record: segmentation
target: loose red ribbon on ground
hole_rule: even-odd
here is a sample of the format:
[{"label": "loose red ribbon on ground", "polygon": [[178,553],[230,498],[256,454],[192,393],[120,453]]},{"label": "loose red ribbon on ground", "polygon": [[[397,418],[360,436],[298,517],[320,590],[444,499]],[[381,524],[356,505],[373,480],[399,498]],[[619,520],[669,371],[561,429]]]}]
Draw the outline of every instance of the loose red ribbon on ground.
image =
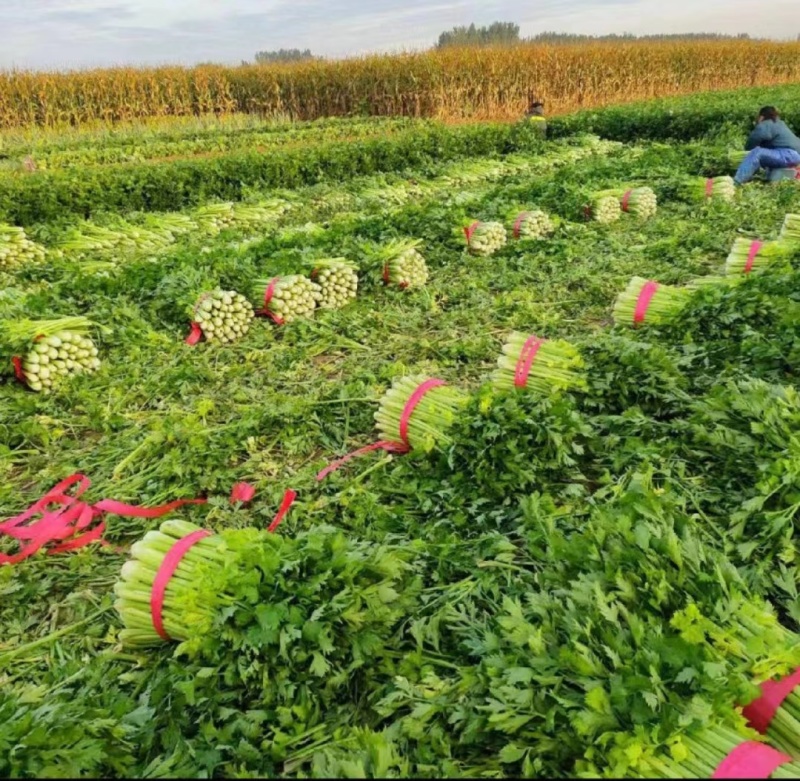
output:
[{"label": "loose red ribbon on ground", "polygon": [[464,231],[468,245],[471,244],[471,240],[472,236],[480,223],[479,221],[475,221],[469,226],[463,229]]},{"label": "loose red ribbon on ground", "polygon": [[628,212],[628,208],[630,199],[632,194],[632,190],[626,191],[621,200],[621,207],[623,212]]},{"label": "loose red ribbon on ground", "polygon": [[275,288],[280,277],[274,277],[268,284],[265,290],[262,310],[258,311],[256,314],[268,316],[278,325],[283,325],[284,323],[283,319],[268,309],[268,306],[271,301],[274,294]]},{"label": "loose red ribbon on ground", "polygon": [[762,693],[760,697],[752,702],[743,709],[743,714],[748,721],[749,726],[761,734],[765,734],[777,711],[785,700],[800,683],[800,667],[795,672],[777,681],[765,681],[760,686]]},{"label": "loose red ribbon on ground", "polygon": [[352,459],[378,450],[383,450],[390,453],[404,454],[409,450],[408,446],[402,443],[389,441],[379,441],[356,450],[333,462],[319,472],[316,476],[316,480],[319,482],[323,480],[330,474],[336,471]]},{"label": "loose red ribbon on ground", "polygon": [[155,630],[160,637],[166,641],[171,639],[163,625],[163,607],[167,587],[180,563],[190,548],[202,539],[211,535],[211,531],[203,530],[198,530],[177,541],[166,554],[158,570],[152,586],[150,602],[152,623]]},{"label": "loose red ribbon on ground", "polygon": [[[0,524],[0,536],[5,535],[17,540],[22,544],[18,553],[11,555],[0,553],[0,564],[16,564],[30,557],[42,548],[47,547],[47,553],[52,554],[78,549],[96,541],[103,543],[102,536],[105,530],[105,521],[100,517],[106,513],[143,518],[157,518],[183,505],[205,503],[205,499],[179,500],[153,508],[137,507],[113,500],[105,499],[92,506],[80,500],[80,496],[91,486],[91,481],[83,475],[75,474],[60,482],[22,513]],[[68,492],[72,486],[77,486],[71,496]],[[41,517],[37,520],[33,520],[37,515]]]},{"label": "loose red ribbon on ground", "polygon": [[520,232],[522,224],[529,213],[527,212],[522,212],[517,218],[514,224],[513,229],[513,235],[516,240],[520,237]]},{"label": "loose red ribbon on ground", "polygon": [[712,779],[768,779],[781,766],[792,761],[790,757],[765,744],[754,741],[746,741],[736,746],[722,761],[715,770]]},{"label": "loose red ribbon on ground", "polygon": [[27,384],[27,379],[23,369],[21,357],[17,356],[13,356],[11,360],[14,370],[15,377],[19,382],[23,384]]},{"label": "loose red ribbon on ground", "polygon": [[633,321],[635,325],[642,323],[645,319],[648,308],[654,295],[657,291],[659,287],[658,283],[649,280],[642,288],[638,298],[633,317]]},{"label": "loose red ribbon on ground", "polygon": [[520,356],[516,365],[514,382],[517,388],[526,388],[530,370],[538,352],[545,340],[542,340],[535,336],[530,336],[526,341],[521,351]]},{"label": "loose red ribbon on ground", "polygon": [[408,428],[411,417],[414,411],[426,394],[434,388],[442,386],[446,384],[443,380],[437,379],[429,379],[419,385],[408,400],[401,414],[399,425],[399,433],[403,444],[410,448],[410,444],[408,441]]},{"label": "loose red ribbon on ground", "polygon": [[288,489],[285,493],[281,504],[273,520],[267,529],[270,533],[274,532],[284,519],[295,500],[297,496],[296,492],[290,489]]},{"label": "loose red ribbon on ground", "polygon": [[705,194],[707,198],[711,198],[713,195],[714,181],[713,177],[706,180]]},{"label": "loose red ribbon on ground", "polygon": [[250,502],[254,498],[256,491],[255,487],[246,482],[239,482],[234,485],[232,489],[230,499],[231,503],[241,502],[244,503]]},{"label": "loose red ribbon on ground", "polygon": [[763,245],[763,242],[759,241],[753,241],[751,243],[746,263],[744,269],[744,274],[749,274],[751,271],[756,257]]}]

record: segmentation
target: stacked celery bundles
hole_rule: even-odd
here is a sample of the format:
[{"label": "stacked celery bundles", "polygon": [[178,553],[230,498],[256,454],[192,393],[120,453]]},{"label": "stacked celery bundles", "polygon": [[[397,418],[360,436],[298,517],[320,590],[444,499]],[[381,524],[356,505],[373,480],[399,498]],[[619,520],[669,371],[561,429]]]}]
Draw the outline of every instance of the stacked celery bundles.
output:
[{"label": "stacked celery bundles", "polygon": [[625,290],[618,295],[613,308],[613,317],[616,325],[632,325],[655,324],[668,321],[676,316],[686,304],[692,293],[690,290],[661,284],[639,277],[632,277]]},{"label": "stacked celery bundles", "polygon": [[503,347],[503,353],[498,360],[498,367],[493,374],[492,383],[496,390],[524,389],[546,394],[551,392],[583,387],[585,385],[584,362],[577,349],[568,342],[560,340],[551,341],[513,331]]},{"label": "stacked celery bundles", "polygon": [[224,229],[231,226],[235,221],[234,203],[230,202],[211,204],[197,208],[192,213],[192,217],[202,231],[210,235],[217,235]]},{"label": "stacked celery bundles", "polygon": [[232,342],[242,337],[249,331],[254,315],[253,308],[247,299],[242,295],[234,291],[225,291],[218,289],[201,295],[192,310],[192,318],[200,327],[207,341],[218,341],[224,343]]},{"label": "stacked celery bundles", "polygon": [[778,260],[787,259],[798,247],[787,241],[773,241],[765,242],[741,238],[737,238],[726,261],[725,272],[729,275],[748,274],[757,269],[763,268]]},{"label": "stacked celery bundles", "polygon": [[680,188],[684,198],[692,202],[703,202],[709,199],[720,200],[729,202],[734,200],[736,191],[733,178],[729,176],[721,176],[712,178],[694,177],[688,177],[682,184]]},{"label": "stacked celery bundles", "polygon": [[781,231],[779,235],[779,239],[784,240],[788,240],[794,242],[800,242],[800,214],[787,214],[785,218]]},{"label": "stacked celery bundles", "polygon": [[387,243],[375,253],[375,259],[381,263],[383,279],[386,284],[396,285],[403,289],[411,289],[423,287],[427,283],[429,276],[427,264],[419,249],[422,244],[421,240],[395,240]]},{"label": "stacked celery bundles", "polygon": [[18,379],[25,382],[32,390],[47,393],[66,379],[77,374],[95,372],[99,367],[98,349],[88,335],[89,329],[93,324],[83,316],[41,321],[11,321],[0,324],[3,342],[15,351],[27,351],[23,358],[16,356],[13,360]]},{"label": "stacked celery bundles", "polygon": [[312,317],[320,301],[322,294],[321,287],[302,275],[288,275],[267,279],[260,279],[255,282],[252,289],[252,299],[259,312],[268,314],[279,323],[288,323],[294,320]]},{"label": "stacked celery bundles", "polygon": [[420,376],[411,376],[398,379],[382,398],[375,419],[383,440],[401,443],[410,449],[429,451],[435,447],[448,443],[447,429],[454,423],[459,412],[468,400],[467,395],[437,379]]},{"label": "stacked celery bundles", "polygon": [[480,256],[490,256],[505,245],[507,240],[507,234],[503,225],[498,222],[490,222],[472,221],[464,229],[469,251],[473,254]]},{"label": "stacked celery bundles", "polygon": [[319,308],[332,309],[337,309],[341,308],[356,298],[358,286],[358,275],[356,266],[343,258],[314,260],[314,271],[313,275],[320,288],[318,302]]},{"label": "stacked celery bundles", "polygon": [[607,190],[595,193],[590,197],[589,204],[585,209],[586,216],[593,220],[603,224],[608,224],[619,219],[622,213],[620,202],[620,197],[616,190]]},{"label": "stacked celery bundles", "polygon": [[0,223],[0,271],[6,271],[26,263],[40,261],[45,258],[45,251],[43,247],[28,239],[24,229]]}]

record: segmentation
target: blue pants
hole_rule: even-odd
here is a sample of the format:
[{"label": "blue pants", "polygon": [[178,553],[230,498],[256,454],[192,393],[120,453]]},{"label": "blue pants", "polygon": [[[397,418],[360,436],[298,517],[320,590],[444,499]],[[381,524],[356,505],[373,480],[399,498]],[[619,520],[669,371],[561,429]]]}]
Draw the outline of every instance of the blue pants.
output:
[{"label": "blue pants", "polygon": [[800,153],[788,148],[771,149],[755,147],[744,159],[736,173],[734,179],[737,184],[743,184],[751,180],[761,168],[772,170],[789,168],[800,165]]}]

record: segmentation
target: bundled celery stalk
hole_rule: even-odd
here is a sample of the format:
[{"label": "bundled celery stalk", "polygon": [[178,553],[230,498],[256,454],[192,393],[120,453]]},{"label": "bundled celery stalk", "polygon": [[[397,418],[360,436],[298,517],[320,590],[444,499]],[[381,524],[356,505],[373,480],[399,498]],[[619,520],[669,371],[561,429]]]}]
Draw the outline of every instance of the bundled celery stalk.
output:
[{"label": "bundled celery stalk", "polygon": [[787,214],[784,220],[781,231],[779,235],[779,240],[786,240],[794,242],[800,242],[800,214]]},{"label": "bundled celery stalk", "polygon": [[800,671],[796,671],[783,679],[762,683],[762,696],[747,705],[743,710],[743,714],[751,727],[767,737],[770,744],[794,758],[800,758],[800,692],[797,687],[800,686]]},{"label": "bundled celery stalk", "polygon": [[584,362],[577,349],[568,342],[561,340],[551,341],[512,331],[503,347],[503,353],[498,360],[498,367],[493,374],[493,386],[498,390],[508,390],[514,388],[524,389],[542,393],[585,387]]},{"label": "bundled celery stalk", "polygon": [[[629,777],[648,778],[694,778],[699,779],[718,778],[763,778],[758,772],[758,765],[747,758],[752,749],[778,758],[778,766],[768,778],[800,778],[800,763],[790,762],[780,763],[777,749],[764,745],[754,747],[752,741],[729,726],[719,725],[712,728],[701,729],[681,738],[679,743],[671,745],[669,754],[662,757],[652,756],[640,760],[635,773]],[[717,775],[721,768],[730,763],[736,768],[734,775]]]},{"label": "bundled celery stalk", "polygon": [[254,315],[253,308],[248,300],[242,295],[234,291],[224,291],[220,289],[215,290],[201,295],[192,311],[192,318],[200,327],[207,340],[225,343],[233,342],[243,336],[249,331]]},{"label": "bundled celery stalk", "polygon": [[490,256],[505,245],[507,240],[507,232],[500,222],[490,222],[472,221],[464,230],[469,251],[473,254],[481,256]]},{"label": "bundled celery stalk", "polygon": [[[151,597],[155,580],[167,554],[179,540],[201,531],[200,527],[187,522],[171,520],[161,524],[159,531],[151,531],[131,547],[131,558],[122,568],[120,580],[113,589],[117,598],[115,605],[125,627],[119,634],[119,640],[126,646],[137,647],[155,645],[165,642],[165,638],[156,631],[151,610]],[[194,634],[210,630],[216,610],[227,601],[223,593],[217,600],[198,600],[193,598],[199,584],[213,573],[221,571],[226,562],[224,539],[218,535],[209,535],[199,539],[186,550],[169,581],[161,614],[163,629],[169,639],[184,641]]]},{"label": "bundled celery stalk", "polygon": [[639,277],[633,277],[624,291],[619,294],[613,307],[613,317],[616,325],[630,325],[655,324],[672,319],[679,314],[691,295],[691,290],[661,284]]},{"label": "bundled celery stalk", "polygon": [[589,204],[585,210],[585,214],[591,219],[603,224],[608,224],[616,221],[621,217],[622,211],[620,203],[620,199],[616,191],[612,190],[607,190],[596,193],[591,196]]},{"label": "bundled celery stalk", "polygon": [[260,311],[273,317],[277,322],[288,323],[298,319],[313,317],[314,312],[320,301],[322,293],[320,287],[309,279],[301,275],[289,275],[276,277],[272,279],[262,279],[255,281],[252,294],[253,300]]},{"label": "bundled celery stalk", "polygon": [[271,221],[274,221],[288,210],[291,206],[286,202],[275,199],[267,202],[255,204],[236,204],[233,210],[233,221],[237,225],[247,230],[251,230]]},{"label": "bundled celery stalk", "polygon": [[729,176],[722,176],[713,178],[691,177],[684,180],[680,187],[680,192],[685,199],[694,202],[703,202],[709,199],[720,200],[729,202],[734,200],[736,191],[733,178]]},{"label": "bundled celery stalk", "polygon": [[776,261],[788,258],[798,248],[790,242],[784,241],[774,241],[764,242],[742,238],[736,238],[726,261],[725,270],[728,275],[748,274],[757,269],[763,268]]},{"label": "bundled celery stalk", "polygon": [[218,234],[224,229],[231,226],[235,222],[235,217],[233,203],[229,202],[225,203],[212,204],[195,209],[191,215],[193,219],[201,230],[206,233],[213,236]]},{"label": "bundled celery stalk", "polygon": [[411,449],[430,451],[435,447],[449,442],[446,431],[455,421],[459,410],[466,404],[468,397],[461,391],[446,385],[442,381],[422,376],[409,376],[396,381],[381,399],[379,408],[375,415],[377,426],[383,439],[404,444]]},{"label": "bundled celery stalk", "polygon": [[657,197],[654,191],[650,187],[642,186],[626,190],[620,194],[620,204],[621,208],[624,213],[629,213],[641,219],[648,219],[654,216],[657,212]]},{"label": "bundled celery stalk", "polygon": [[524,211],[520,213],[513,218],[513,227],[512,231],[514,238],[521,239],[543,239],[550,235],[554,232],[556,225],[553,219],[547,214],[540,210],[533,210],[531,211]]},{"label": "bundled celery stalk", "polygon": [[150,228],[141,227],[125,223],[115,228],[110,228],[87,223],[78,229],[74,229],[57,245],[57,249],[64,253],[82,256],[90,254],[112,256],[146,254],[160,251],[174,242],[174,237],[169,230],[151,220]]},{"label": "bundled celery stalk", "polygon": [[7,225],[0,222],[0,271],[8,271],[17,266],[32,262],[40,261],[45,258],[45,248],[28,239],[23,228]]},{"label": "bundled celery stalk", "polygon": [[357,267],[344,258],[316,259],[313,276],[320,289],[318,302],[319,308],[332,309],[337,309],[341,308],[357,297],[358,279]]},{"label": "bundled celery stalk", "polygon": [[377,253],[377,259],[381,262],[383,270],[383,278],[386,284],[393,284],[405,289],[412,289],[422,287],[426,284],[429,275],[426,262],[418,249],[422,242],[418,240],[395,240],[384,245]]},{"label": "bundled celery stalk", "polygon": [[19,377],[34,391],[47,393],[70,376],[97,371],[100,365],[98,349],[88,335],[91,322],[82,316],[42,321],[31,321],[7,322],[2,324],[3,342],[26,353],[17,367],[23,374]]}]

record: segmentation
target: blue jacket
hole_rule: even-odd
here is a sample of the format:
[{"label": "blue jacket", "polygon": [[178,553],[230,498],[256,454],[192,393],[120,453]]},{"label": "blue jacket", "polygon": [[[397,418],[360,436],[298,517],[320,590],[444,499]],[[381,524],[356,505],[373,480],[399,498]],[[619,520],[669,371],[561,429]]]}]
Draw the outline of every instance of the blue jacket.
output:
[{"label": "blue jacket", "polygon": [[782,120],[764,120],[756,125],[747,140],[745,150],[749,151],[757,147],[769,149],[792,149],[800,154],[800,140]]}]

